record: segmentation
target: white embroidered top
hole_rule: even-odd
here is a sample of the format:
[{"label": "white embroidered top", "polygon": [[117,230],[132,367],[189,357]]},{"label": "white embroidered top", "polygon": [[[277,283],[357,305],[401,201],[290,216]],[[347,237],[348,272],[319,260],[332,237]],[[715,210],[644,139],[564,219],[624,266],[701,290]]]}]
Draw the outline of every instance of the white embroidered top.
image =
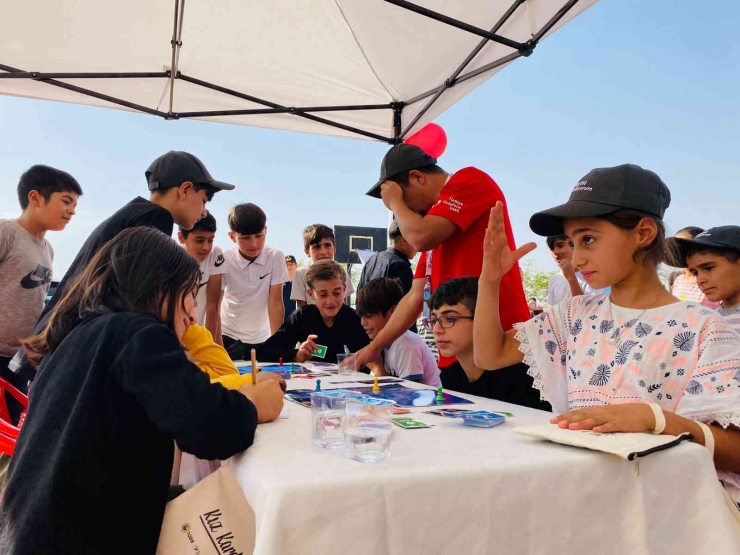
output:
[{"label": "white embroidered top", "polygon": [[[550,402],[556,413],[597,405],[644,402],[654,403],[681,416],[706,423],[715,422],[726,428],[730,425],[740,426],[740,338],[725,319],[714,311],[700,305],[681,302],[645,311],[611,306],[608,295],[574,297],[515,327],[520,350],[542,398]],[[740,476],[720,471],[720,476],[735,502],[740,502]]]}]

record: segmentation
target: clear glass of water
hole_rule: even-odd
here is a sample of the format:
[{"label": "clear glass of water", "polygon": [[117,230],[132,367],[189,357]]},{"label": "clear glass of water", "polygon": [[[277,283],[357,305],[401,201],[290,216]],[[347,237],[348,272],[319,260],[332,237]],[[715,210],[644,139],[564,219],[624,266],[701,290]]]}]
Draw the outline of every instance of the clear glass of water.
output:
[{"label": "clear glass of water", "polygon": [[338,374],[346,376],[351,375],[356,372],[355,363],[356,359],[352,355],[342,354],[337,354]]},{"label": "clear glass of water", "polygon": [[344,419],[345,399],[341,397],[323,395],[320,393],[311,393],[312,429],[312,444],[315,446],[330,449],[337,449],[343,445],[342,430]]},{"label": "clear glass of water", "polygon": [[392,431],[392,408],[394,404],[392,401],[364,396],[356,399],[347,399],[344,412],[343,440],[345,456],[363,462],[376,462],[390,457],[390,447]]}]

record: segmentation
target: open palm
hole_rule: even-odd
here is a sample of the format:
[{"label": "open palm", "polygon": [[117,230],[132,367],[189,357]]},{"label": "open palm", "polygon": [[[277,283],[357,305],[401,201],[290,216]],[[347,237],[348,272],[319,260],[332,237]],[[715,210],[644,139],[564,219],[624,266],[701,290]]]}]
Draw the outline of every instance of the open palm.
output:
[{"label": "open palm", "polygon": [[508,273],[521,258],[536,248],[536,243],[528,243],[513,251],[509,248],[504,222],[503,205],[499,200],[490,213],[489,224],[485,234],[484,247],[483,267],[481,277],[490,280],[498,280]]}]

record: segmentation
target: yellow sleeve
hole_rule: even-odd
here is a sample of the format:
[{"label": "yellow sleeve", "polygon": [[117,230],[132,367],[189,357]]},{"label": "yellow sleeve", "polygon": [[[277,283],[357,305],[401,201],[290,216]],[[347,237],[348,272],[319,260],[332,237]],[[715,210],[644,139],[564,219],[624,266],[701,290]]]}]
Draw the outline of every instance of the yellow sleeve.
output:
[{"label": "yellow sleeve", "polygon": [[211,383],[219,383],[227,389],[237,390],[244,385],[252,385],[252,380],[251,373],[247,373],[242,375],[228,375],[215,378],[211,378]]},{"label": "yellow sleeve", "polygon": [[200,369],[207,373],[211,379],[226,376],[234,375],[239,376],[239,372],[224,348],[214,342],[211,333],[204,327],[192,323],[185,331],[181,340],[182,345],[186,348],[190,355],[196,362]]}]

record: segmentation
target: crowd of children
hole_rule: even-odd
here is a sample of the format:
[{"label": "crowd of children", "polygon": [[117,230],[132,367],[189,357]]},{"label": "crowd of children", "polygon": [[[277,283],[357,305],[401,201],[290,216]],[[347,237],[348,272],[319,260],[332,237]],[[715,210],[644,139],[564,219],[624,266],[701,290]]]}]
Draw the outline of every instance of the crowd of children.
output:
[{"label": "crowd of children", "polygon": [[[560,270],[550,281],[547,308],[525,299],[517,262],[536,245],[515,246],[503,195],[493,179],[474,167],[450,175],[417,146],[397,145],[384,157],[379,181],[368,194],[380,198],[396,217],[388,233],[392,247],[366,267],[356,297],[356,310],[346,301],[355,292],[349,274],[334,258],[337,243],[331,226],[313,223],[302,232],[308,266],[266,245],[267,215],[253,203],[236,204],[228,214],[229,237],[235,246],[223,252],[214,242],[218,222],[204,207],[216,192],[235,187],[213,179],[199,158],[185,152],[170,152],[155,160],[145,173],[151,197],[134,199],[92,231],[49,303],[43,304],[50,281],[53,252],[45,233],[65,228],[83,191],[68,173],[37,165],[21,176],[18,191],[22,214],[17,220],[0,220],[0,305],[7,311],[0,327],[0,378],[26,392],[31,381],[29,410],[6,398],[11,424],[23,423],[2,495],[0,543],[6,553],[41,553],[62,545],[76,553],[102,552],[129,533],[117,524],[129,520],[133,500],[138,508],[137,546],[144,552],[154,552],[172,471],[181,451],[207,461],[227,458],[251,446],[257,424],[277,418],[283,404],[280,378],[240,376],[233,361],[248,359],[253,348],[264,361],[306,362],[323,346],[327,363],[349,350],[355,369],[554,412],[554,426],[612,432],[689,433],[712,453],[720,480],[736,504],[740,497],[740,227],[687,228],[668,239],[662,219],[671,201],[669,189],[655,173],[630,165],[592,170],[576,184],[567,203],[531,216],[530,228],[545,239]],[[661,262],[681,268],[669,293],[657,272]],[[409,260],[422,251],[415,274]],[[181,248],[171,239],[175,223]]]}]

